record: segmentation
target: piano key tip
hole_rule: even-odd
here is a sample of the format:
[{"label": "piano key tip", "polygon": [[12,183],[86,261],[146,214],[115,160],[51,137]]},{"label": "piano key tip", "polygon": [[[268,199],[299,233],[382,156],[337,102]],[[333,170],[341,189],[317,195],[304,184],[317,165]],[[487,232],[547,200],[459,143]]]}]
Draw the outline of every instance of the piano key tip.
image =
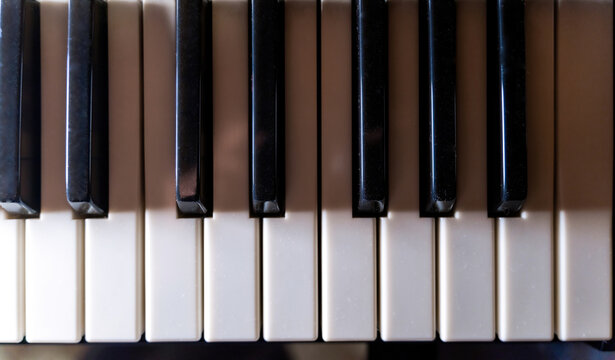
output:
[{"label": "piano key tip", "polygon": [[178,212],[180,217],[207,217],[211,216],[211,208],[205,205],[201,200],[197,199],[193,199],[177,198],[176,201]]},{"label": "piano key tip", "polygon": [[107,213],[106,206],[101,206],[101,204],[96,204],[92,199],[84,200],[72,200],[68,199],[68,202],[78,218],[91,218],[106,217]]},{"label": "piano key tip", "polygon": [[421,217],[449,217],[454,216],[454,209],[456,202],[456,198],[450,198],[452,199],[437,200],[433,200],[429,201],[422,206],[421,207]]},{"label": "piano key tip", "polygon": [[11,217],[20,218],[33,218],[38,217],[40,210],[40,205],[36,207],[26,203],[20,199],[0,199],[0,205]]},{"label": "piano key tip", "polygon": [[521,199],[511,200],[501,200],[489,206],[488,213],[489,217],[518,217],[522,215],[523,206],[525,202],[525,198]]},{"label": "piano key tip", "polygon": [[257,200],[253,199],[251,206],[252,217],[285,217],[285,210],[282,203],[278,199],[270,200]]},{"label": "piano key tip", "polygon": [[358,199],[358,200],[353,208],[353,217],[387,217],[387,208],[385,199],[377,200]]}]

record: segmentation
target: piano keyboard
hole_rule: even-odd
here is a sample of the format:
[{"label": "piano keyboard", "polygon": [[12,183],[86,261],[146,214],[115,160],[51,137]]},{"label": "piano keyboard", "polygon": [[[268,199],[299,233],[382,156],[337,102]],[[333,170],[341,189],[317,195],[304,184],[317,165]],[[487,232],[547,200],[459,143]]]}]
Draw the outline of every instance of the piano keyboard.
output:
[{"label": "piano keyboard", "polygon": [[425,341],[547,341],[606,340],[612,337],[613,300],[612,229],[613,207],[613,1],[559,0],[0,0],[0,213],[0,342],[60,343],[91,342],[182,341]]}]

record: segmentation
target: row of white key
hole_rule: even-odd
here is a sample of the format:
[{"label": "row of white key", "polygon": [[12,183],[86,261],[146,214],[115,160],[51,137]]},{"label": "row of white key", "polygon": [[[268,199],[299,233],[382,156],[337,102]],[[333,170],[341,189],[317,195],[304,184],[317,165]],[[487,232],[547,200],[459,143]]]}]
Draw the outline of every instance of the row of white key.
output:
[{"label": "row of white key", "polygon": [[41,212],[39,218],[25,220],[25,318],[26,340],[30,342],[77,342],[83,337],[83,243],[84,221],[75,219],[65,197],[64,165],[65,151],[66,58],[67,42],[67,2],[41,2],[41,60],[41,94]]},{"label": "row of white key", "polygon": [[108,5],[109,22],[110,108],[110,211],[107,219],[85,220],[74,219],[64,195],[65,103],[65,83],[66,75],[67,1],[41,1],[42,113],[42,193],[40,218],[24,220],[1,219],[2,239],[0,282],[3,291],[1,296],[0,341],[19,342],[25,335],[28,342],[79,342],[85,333],[87,341],[137,341],[142,335],[142,252],[141,145],[141,122],[140,3],[128,0],[109,0]]},{"label": "row of white key", "polygon": [[[247,24],[248,2],[244,0],[216,0],[212,2],[214,157],[214,216],[203,220],[187,219],[177,220],[174,199],[174,160],[173,141],[167,135],[173,132],[174,86],[174,0],[145,0],[144,5],[145,147],[146,233],[146,340],[151,341],[186,341],[199,339],[202,333],[206,341],[251,341],[261,337],[261,228],[262,223],[263,292],[262,303],[264,337],[268,340],[314,340],[317,335],[317,258],[316,67],[316,10],[313,1],[290,1],[285,8],[285,17],[294,21],[287,23],[287,125],[287,156],[296,164],[287,166],[287,191],[297,193],[287,197],[286,218],[257,220],[249,217],[248,202],[248,81]],[[147,220],[149,211],[161,214],[156,221]],[[184,232],[180,238],[174,232],[180,229]],[[304,33],[304,26],[313,30]],[[179,240],[182,248],[176,248]]]},{"label": "row of white key", "polygon": [[[418,137],[418,1],[389,0],[390,88],[390,205],[388,217],[378,221],[351,217],[350,164],[350,0],[323,0],[321,11],[322,220],[321,269],[322,284],[318,285],[316,120],[317,10],[314,0],[286,0],[287,130],[287,212],[284,219],[249,219],[247,200],[248,139],[247,0],[213,0],[214,98],[214,218],[177,219],[174,197],[174,85],[174,0],[145,0],[142,5],[135,0],[109,0],[110,136],[110,210],[109,219],[75,220],[64,198],[64,133],[64,91],[66,55],[66,1],[41,1],[43,107],[42,208],[40,220],[0,219],[0,342],[39,342],[77,342],[85,333],[86,341],[138,341],[144,330],[147,341],[196,341],[203,335],[207,341],[258,340],[262,323],[265,340],[314,340],[320,327],[323,340],[373,340],[378,331],[384,340],[430,340],[438,332],[443,340],[510,340],[550,340],[555,330],[561,340],[602,339],[611,337],[611,207],[612,171],[612,2],[527,0],[526,15],[527,38],[528,201],[521,219],[487,219],[485,208],[485,1],[458,1],[458,205],[455,217],[436,221],[418,217]],[[553,195],[554,149],[557,154],[557,234],[553,235]],[[141,133],[143,129],[145,210],[141,193]],[[143,24],[143,79],[140,70],[140,17]],[[318,318],[318,297],[322,302],[322,322]],[[554,31],[561,33],[555,54]],[[557,141],[553,128],[557,120]]]}]

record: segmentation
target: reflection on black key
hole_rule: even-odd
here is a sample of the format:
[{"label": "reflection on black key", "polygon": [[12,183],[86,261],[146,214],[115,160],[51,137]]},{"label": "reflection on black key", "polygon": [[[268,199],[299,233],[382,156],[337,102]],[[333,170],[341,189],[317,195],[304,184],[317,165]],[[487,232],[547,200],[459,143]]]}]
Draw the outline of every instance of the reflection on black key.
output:
[{"label": "reflection on black key", "polygon": [[0,176],[0,205],[11,214],[21,216],[36,216],[40,210],[40,118],[41,114],[40,91],[40,17],[38,0],[0,0]]},{"label": "reflection on black key", "polygon": [[67,104],[66,189],[68,202],[79,215],[88,216],[100,216],[107,214],[108,204],[108,104],[107,47],[107,13],[106,0],[70,0],[68,10],[68,53]]},{"label": "reflection on black key", "polygon": [[525,0],[490,0],[488,4],[488,70],[487,74],[488,106],[488,119],[487,123],[488,139],[488,211],[490,216],[515,216],[519,214],[527,196],[527,161],[525,117],[525,41],[524,22]]},{"label": "reflection on black key", "polygon": [[251,85],[250,108],[250,206],[252,216],[265,217],[285,215],[285,133],[284,129],[285,115],[284,54],[284,8],[282,0],[250,0],[250,69]]},{"label": "reflection on black key", "polygon": [[386,0],[352,0],[352,102],[353,162],[352,166],[353,216],[360,217],[373,217],[386,216],[388,197],[388,146],[387,142],[388,114],[388,22]]},{"label": "reflection on black key", "polygon": [[212,160],[212,102],[211,31],[211,2],[207,0],[177,0],[176,5],[176,165],[176,201],[180,213],[185,216],[212,216]]},{"label": "reflection on black key", "polygon": [[419,7],[419,156],[420,208],[421,216],[451,216],[456,200],[456,36],[456,9],[454,0],[420,0]]}]

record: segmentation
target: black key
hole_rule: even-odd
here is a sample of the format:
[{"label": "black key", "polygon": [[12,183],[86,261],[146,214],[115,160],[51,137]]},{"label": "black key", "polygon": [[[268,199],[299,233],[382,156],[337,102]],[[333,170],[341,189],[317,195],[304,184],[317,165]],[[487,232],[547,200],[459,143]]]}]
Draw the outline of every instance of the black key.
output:
[{"label": "black key", "polygon": [[177,0],[176,5],[176,165],[176,201],[180,213],[185,216],[211,216],[213,200],[212,189],[213,176],[212,127],[212,70],[211,29],[211,2],[207,0]]},{"label": "black key", "polygon": [[456,9],[454,0],[420,0],[419,5],[419,180],[420,216],[435,217],[452,215],[456,199]]},{"label": "black key", "polygon": [[107,11],[106,0],[69,0],[68,15],[68,48],[67,109],[66,198],[77,214],[85,216],[101,216],[106,214],[108,209],[108,123],[107,28]]},{"label": "black key", "polygon": [[41,105],[40,72],[40,21],[39,2],[34,0],[0,0],[0,176],[0,204],[9,214],[21,216],[36,216],[40,210],[40,127]]},{"label": "black key", "polygon": [[487,73],[488,113],[487,127],[488,135],[488,211],[490,217],[517,216],[521,210],[527,195],[527,173],[525,72],[525,37],[524,24],[525,0],[492,0],[488,2],[487,15],[488,37]]},{"label": "black key", "polygon": [[250,207],[252,216],[267,217],[284,216],[285,208],[285,91],[284,76],[285,72],[284,57],[284,2],[280,0],[250,0],[250,71],[251,85],[250,108]]},{"label": "black key", "polygon": [[388,34],[388,22],[386,0],[352,0],[352,112],[353,160],[352,169],[353,217],[373,217],[386,216],[388,199]]}]

